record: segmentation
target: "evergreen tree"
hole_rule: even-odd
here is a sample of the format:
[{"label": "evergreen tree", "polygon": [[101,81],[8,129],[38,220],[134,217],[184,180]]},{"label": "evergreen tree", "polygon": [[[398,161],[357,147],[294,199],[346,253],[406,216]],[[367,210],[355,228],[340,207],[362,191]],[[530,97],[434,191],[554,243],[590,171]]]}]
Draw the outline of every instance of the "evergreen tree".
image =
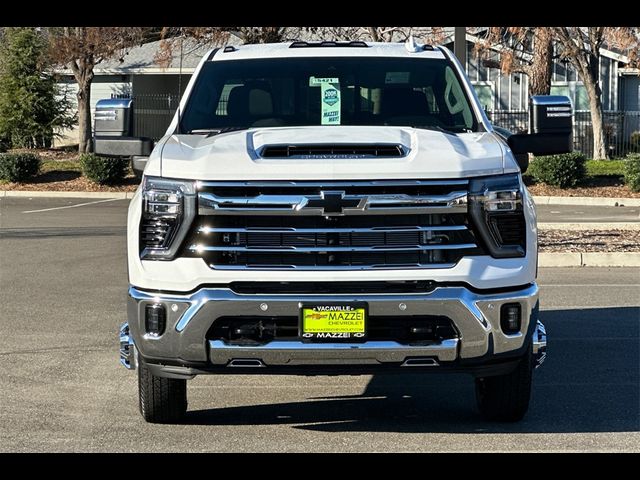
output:
[{"label": "evergreen tree", "polygon": [[48,72],[47,51],[47,41],[39,31],[33,28],[5,28],[0,43],[0,138],[4,138],[14,147],[41,148],[50,146],[59,129],[72,126],[75,122],[75,118],[66,95],[58,91],[54,76]]}]

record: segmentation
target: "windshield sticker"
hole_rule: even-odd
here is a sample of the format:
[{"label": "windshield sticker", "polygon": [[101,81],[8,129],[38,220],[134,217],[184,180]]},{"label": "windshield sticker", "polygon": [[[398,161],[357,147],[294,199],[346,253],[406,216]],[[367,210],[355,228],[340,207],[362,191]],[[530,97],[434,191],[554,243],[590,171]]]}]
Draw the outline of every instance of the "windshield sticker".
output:
[{"label": "windshield sticker", "polygon": [[386,72],[385,80],[385,84],[408,84],[409,82],[410,72]]},{"label": "windshield sticker", "polygon": [[332,84],[336,84],[340,83],[338,78],[330,77],[317,77],[311,76],[309,79],[309,86],[312,87],[316,86],[320,86],[327,83]]},{"label": "windshield sticker", "polygon": [[327,83],[323,82],[321,85],[321,125],[340,125],[341,99],[340,88],[339,83]]}]

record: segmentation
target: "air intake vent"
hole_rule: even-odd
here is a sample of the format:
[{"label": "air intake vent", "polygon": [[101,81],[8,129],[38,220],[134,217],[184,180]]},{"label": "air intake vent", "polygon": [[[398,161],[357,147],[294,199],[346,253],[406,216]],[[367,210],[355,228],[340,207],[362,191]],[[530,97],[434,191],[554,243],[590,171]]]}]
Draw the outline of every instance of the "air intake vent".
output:
[{"label": "air intake vent", "polygon": [[174,222],[173,220],[159,217],[148,217],[143,219],[141,224],[140,239],[143,247],[160,248],[164,247],[170,237],[170,233]]},{"label": "air intake vent", "polygon": [[502,245],[520,245],[524,247],[525,239],[526,237],[524,216],[521,214],[503,214],[503,215],[490,216],[490,225],[494,233],[494,234]]},{"label": "air intake vent", "polygon": [[265,146],[262,151],[262,158],[279,158],[302,157],[334,158],[373,157],[401,157],[405,155],[404,148],[400,145],[389,144],[381,145],[368,145],[327,144],[323,145],[281,145]]}]

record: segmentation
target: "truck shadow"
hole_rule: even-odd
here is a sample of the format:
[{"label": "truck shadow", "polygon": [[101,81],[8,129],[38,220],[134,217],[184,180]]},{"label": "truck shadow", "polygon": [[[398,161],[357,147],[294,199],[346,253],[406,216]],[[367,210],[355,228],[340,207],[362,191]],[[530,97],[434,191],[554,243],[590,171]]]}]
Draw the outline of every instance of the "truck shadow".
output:
[{"label": "truck shadow", "polygon": [[530,433],[609,432],[640,431],[640,354],[639,349],[640,307],[621,307],[543,311],[540,316],[547,328],[549,342],[547,362],[535,373],[531,407],[525,419],[515,424],[500,424],[483,421],[475,408],[473,380],[467,375],[416,375],[406,374],[373,376],[362,395],[310,398],[306,401],[211,409],[189,412],[186,421],[191,424],[238,425],[290,425],[299,429],[332,432],[358,431],[367,432],[400,432],[415,433],[428,432],[457,433],[526,432]]}]

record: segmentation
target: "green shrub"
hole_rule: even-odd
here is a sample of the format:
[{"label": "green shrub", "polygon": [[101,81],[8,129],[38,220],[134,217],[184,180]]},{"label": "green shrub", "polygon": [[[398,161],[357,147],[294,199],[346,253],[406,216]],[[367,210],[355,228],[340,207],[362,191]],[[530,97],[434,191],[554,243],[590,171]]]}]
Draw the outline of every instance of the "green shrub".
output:
[{"label": "green shrub", "polygon": [[630,141],[630,151],[633,152],[640,152],[640,131],[636,131],[632,133],[631,132]]},{"label": "green shrub", "polygon": [[93,154],[82,154],[79,159],[83,173],[86,177],[95,182],[101,184],[108,184],[112,185],[122,182],[126,175],[128,170],[129,160],[125,158],[119,158],[103,157]]},{"label": "green shrub", "polygon": [[4,153],[0,155],[0,179],[12,182],[22,182],[37,174],[40,168],[41,160],[38,155],[30,153]]},{"label": "green shrub", "polygon": [[9,147],[9,142],[5,139],[0,137],[0,153],[3,153],[7,151]]},{"label": "green shrub", "polygon": [[624,176],[626,185],[634,192],[640,192],[640,154],[630,154],[625,158],[625,163]]},{"label": "green shrub", "polygon": [[585,161],[585,156],[578,152],[557,155],[536,157],[531,163],[529,167],[528,172],[536,181],[561,188],[574,187],[585,178],[586,174]]}]

